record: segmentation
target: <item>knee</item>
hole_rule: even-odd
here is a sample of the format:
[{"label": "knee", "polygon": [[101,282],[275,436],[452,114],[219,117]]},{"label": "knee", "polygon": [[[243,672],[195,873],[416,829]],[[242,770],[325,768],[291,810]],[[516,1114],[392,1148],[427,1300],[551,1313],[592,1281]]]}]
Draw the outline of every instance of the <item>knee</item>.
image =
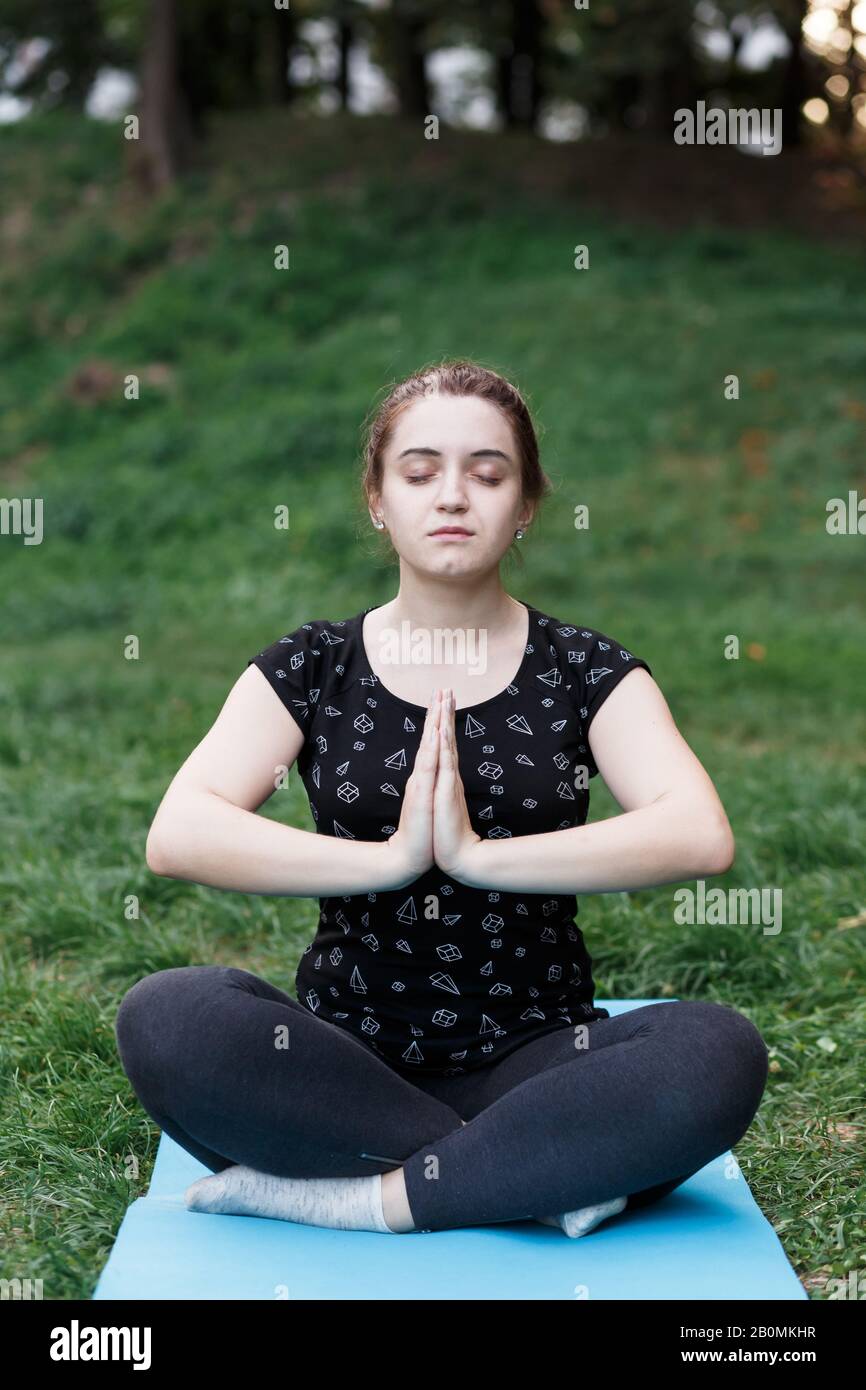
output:
[{"label": "knee", "polygon": [[143,1047],[158,1027],[167,991],[172,979],[178,972],[174,969],[165,969],[153,973],[137,981],[123,996],[115,1018],[115,1033],[118,1050],[125,1070],[129,1074],[136,1069],[136,1062]]},{"label": "knee", "polygon": [[706,1097],[715,1099],[728,1132],[727,1144],[732,1145],[742,1137],[758,1109],[768,1079],[769,1053],[760,1031],[745,1015],[730,1006],[713,1001],[678,1001],[668,1007],[680,1007],[688,1036],[686,1041]]},{"label": "knee", "polygon": [[226,967],[204,966],[186,966],[159,970],[140,979],[124,994],[115,1017],[115,1033],[118,1050],[125,1071],[131,1077],[140,1070],[159,1048],[159,1042],[166,1043],[171,1021],[176,1020],[189,1005],[191,995],[214,984],[214,973],[221,974]]},{"label": "knee", "polygon": [[711,1021],[730,1060],[731,1066],[743,1083],[757,1089],[759,1098],[763,1090],[768,1076],[769,1052],[760,1031],[747,1016],[730,1006],[719,1003],[707,1001],[706,1007],[711,1011]]}]

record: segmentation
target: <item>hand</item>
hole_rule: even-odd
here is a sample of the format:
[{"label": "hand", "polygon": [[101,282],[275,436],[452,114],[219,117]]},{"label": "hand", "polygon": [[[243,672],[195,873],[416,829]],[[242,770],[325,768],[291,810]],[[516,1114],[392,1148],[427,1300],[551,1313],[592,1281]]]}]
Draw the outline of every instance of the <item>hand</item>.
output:
[{"label": "hand", "polygon": [[412,771],[406,783],[398,828],[386,843],[397,864],[399,881],[393,884],[394,888],[403,887],[433,867],[433,801],[439,754],[439,724],[441,712],[441,691],[437,690],[432,693],[428,704],[424,727]]},{"label": "hand", "polygon": [[459,772],[455,727],[455,703],[452,691],[447,688],[439,719],[438,736],[439,752],[433,804],[433,851],[436,864],[451,876],[459,880],[461,865],[474,846],[481,843],[481,839],[472,828],[466,803],[464,787]]}]

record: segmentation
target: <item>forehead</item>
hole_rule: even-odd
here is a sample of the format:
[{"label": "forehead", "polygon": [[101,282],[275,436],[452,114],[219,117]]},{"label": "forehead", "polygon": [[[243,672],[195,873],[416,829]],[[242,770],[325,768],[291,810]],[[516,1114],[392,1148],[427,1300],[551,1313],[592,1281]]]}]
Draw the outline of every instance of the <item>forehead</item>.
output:
[{"label": "forehead", "polygon": [[436,394],[412,402],[396,419],[388,452],[394,458],[407,448],[459,449],[498,448],[509,454],[514,454],[514,440],[509,422],[497,407],[478,397],[458,397]]}]

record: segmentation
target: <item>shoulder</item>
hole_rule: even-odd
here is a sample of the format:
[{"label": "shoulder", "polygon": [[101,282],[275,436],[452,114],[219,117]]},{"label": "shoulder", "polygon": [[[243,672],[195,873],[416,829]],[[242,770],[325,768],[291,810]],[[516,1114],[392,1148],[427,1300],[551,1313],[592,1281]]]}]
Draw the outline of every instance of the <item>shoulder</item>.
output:
[{"label": "shoulder", "polygon": [[327,626],[327,619],[311,619],[291,629],[264,646],[248,659],[248,664],[265,660],[273,664],[284,665],[295,672],[314,659],[314,654],[321,650],[320,641],[323,628]]},{"label": "shoulder", "polygon": [[304,731],[309,725],[313,708],[318,704],[320,694],[327,683],[328,661],[322,659],[328,648],[322,639],[329,626],[328,619],[310,619],[286,632],[261,648],[247,659],[246,666],[255,665]]},{"label": "shoulder", "polygon": [[356,621],[352,619],[331,620],[326,617],[308,620],[284,633],[247,659],[247,665],[255,664],[284,698],[289,690],[293,692],[291,698],[295,708],[299,697],[308,705],[317,705],[322,696],[330,693],[344,678],[354,662]]},{"label": "shoulder", "polygon": [[611,634],[589,625],[564,621],[551,615],[543,615],[546,619],[544,630],[549,634],[550,654],[561,678],[562,695],[576,712],[580,742],[579,747],[590,778],[598,775],[599,770],[587,738],[595,716],[607,698],[632,669],[642,668],[652,675],[648,662]]},{"label": "shoulder", "polygon": [[551,654],[558,661],[568,695],[577,701],[582,719],[586,722],[600,705],[602,696],[606,696],[629,670],[641,667],[652,673],[647,661],[610,633],[586,624],[566,621],[552,615],[541,615],[545,620],[542,628],[548,635]]}]

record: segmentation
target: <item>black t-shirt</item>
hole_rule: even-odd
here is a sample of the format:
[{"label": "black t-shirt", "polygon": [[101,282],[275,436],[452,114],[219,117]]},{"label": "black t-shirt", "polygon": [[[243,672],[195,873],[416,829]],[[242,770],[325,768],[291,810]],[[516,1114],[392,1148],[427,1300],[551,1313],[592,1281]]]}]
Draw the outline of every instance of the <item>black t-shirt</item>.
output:
[{"label": "black t-shirt", "polygon": [[[345,1028],[406,1074],[459,1074],[499,1059],[519,1043],[555,1029],[610,1015],[594,1005],[591,960],[576,922],[576,895],[500,891],[462,885],[435,866],[400,890],[321,898],[316,938],[304,950],[295,979],[298,1001],[317,1015]],[[498,696],[456,711],[455,726],[460,770],[472,827],[482,838],[522,836],[579,826],[587,819],[590,791],[579,783],[599,773],[586,738],[592,720],[609,693],[631,669],[650,665],[598,630],[565,623],[527,604],[530,634],[518,672]],[[372,672],[361,636],[366,609],[348,620],[309,620],[252,658],[306,736],[297,763],[319,834],[382,842],[397,828],[405,785],[413,768],[427,710],[393,695]]]}]

